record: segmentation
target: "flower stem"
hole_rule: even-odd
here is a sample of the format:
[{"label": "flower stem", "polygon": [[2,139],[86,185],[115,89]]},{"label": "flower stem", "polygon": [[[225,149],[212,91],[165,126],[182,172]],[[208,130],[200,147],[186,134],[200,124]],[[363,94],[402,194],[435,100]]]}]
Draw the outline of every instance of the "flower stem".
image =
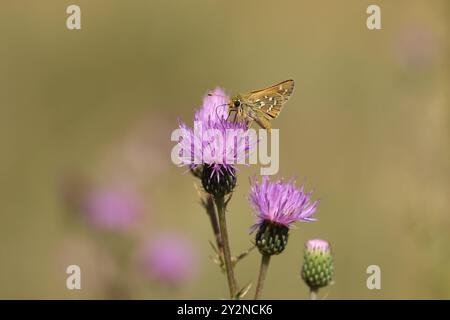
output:
[{"label": "flower stem", "polygon": [[212,195],[208,195],[206,201],[204,201],[204,206],[210,219],[211,224],[215,238],[218,251],[219,251],[220,258],[223,259],[223,246],[220,231],[220,229],[214,204],[214,198]]},{"label": "flower stem", "polygon": [[237,288],[231,257],[231,253],[230,249],[227,229],[226,220],[225,206],[224,197],[216,197],[216,203],[218,214],[222,245],[223,247],[223,251],[225,266],[230,294],[230,298],[234,299],[236,294]]},{"label": "flower stem", "polygon": [[311,288],[310,291],[310,300],[317,300],[317,296],[318,290],[316,289]]},{"label": "flower stem", "polygon": [[258,281],[255,294],[255,300],[256,300],[260,299],[265,279],[271,256],[266,254],[262,254],[260,269]]}]

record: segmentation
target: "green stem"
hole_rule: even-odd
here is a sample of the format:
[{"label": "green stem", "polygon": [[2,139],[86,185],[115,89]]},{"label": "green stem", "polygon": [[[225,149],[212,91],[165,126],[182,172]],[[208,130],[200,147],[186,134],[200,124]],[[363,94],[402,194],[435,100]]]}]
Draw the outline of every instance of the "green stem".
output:
[{"label": "green stem", "polygon": [[255,295],[255,300],[256,300],[260,299],[263,288],[264,283],[271,256],[266,254],[262,254],[260,269]]},{"label": "green stem", "polygon": [[317,297],[318,289],[312,289],[311,287],[310,292],[310,300],[317,300]]},{"label": "green stem", "polygon": [[214,235],[216,241],[217,249],[218,249],[220,258],[223,259],[223,248],[219,225],[215,208],[214,203],[214,197],[211,195],[207,195],[207,199],[204,203],[208,216],[209,216]]},{"label": "green stem", "polygon": [[237,288],[231,257],[231,253],[230,249],[227,229],[226,222],[226,218],[224,197],[216,197],[216,203],[218,214],[220,231],[221,235],[221,240],[223,248],[223,251],[225,266],[230,294],[230,298],[234,299],[236,294]]}]

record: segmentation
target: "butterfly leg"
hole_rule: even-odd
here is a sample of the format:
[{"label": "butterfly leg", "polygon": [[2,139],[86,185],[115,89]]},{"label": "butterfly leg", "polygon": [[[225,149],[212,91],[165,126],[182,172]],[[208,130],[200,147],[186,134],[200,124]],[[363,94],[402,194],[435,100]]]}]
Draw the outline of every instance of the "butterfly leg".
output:
[{"label": "butterfly leg", "polygon": [[226,121],[228,121],[230,117],[231,113],[231,110],[230,112],[229,110],[228,115],[226,119]]},{"label": "butterfly leg", "polygon": [[237,118],[238,114],[239,113],[235,112],[233,122],[236,123],[237,122]]}]

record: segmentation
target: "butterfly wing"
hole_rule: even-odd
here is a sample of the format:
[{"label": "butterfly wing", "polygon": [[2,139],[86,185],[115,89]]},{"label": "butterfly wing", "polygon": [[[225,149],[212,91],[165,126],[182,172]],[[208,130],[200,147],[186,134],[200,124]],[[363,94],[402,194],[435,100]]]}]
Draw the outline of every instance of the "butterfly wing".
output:
[{"label": "butterfly wing", "polygon": [[262,128],[268,130],[268,132],[271,132],[271,124],[269,120],[265,117],[263,116],[259,116],[261,117],[255,116],[257,117],[254,117],[255,122]]},{"label": "butterfly wing", "polygon": [[262,113],[264,117],[270,120],[278,117],[284,105],[289,99],[293,92],[294,88],[294,80],[287,80],[267,88],[250,92],[245,98],[250,106],[251,105],[253,110],[258,113]]}]

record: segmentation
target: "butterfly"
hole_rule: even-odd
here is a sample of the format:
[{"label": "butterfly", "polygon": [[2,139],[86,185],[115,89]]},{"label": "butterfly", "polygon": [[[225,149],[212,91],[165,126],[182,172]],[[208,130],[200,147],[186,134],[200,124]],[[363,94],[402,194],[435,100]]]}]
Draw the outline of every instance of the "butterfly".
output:
[{"label": "butterfly", "polygon": [[234,121],[254,121],[261,127],[271,132],[271,125],[270,121],[278,117],[285,104],[289,99],[293,92],[294,88],[294,80],[287,80],[263,89],[252,91],[248,93],[238,94],[232,97],[228,103],[229,111],[229,118],[231,113],[234,113]]}]

